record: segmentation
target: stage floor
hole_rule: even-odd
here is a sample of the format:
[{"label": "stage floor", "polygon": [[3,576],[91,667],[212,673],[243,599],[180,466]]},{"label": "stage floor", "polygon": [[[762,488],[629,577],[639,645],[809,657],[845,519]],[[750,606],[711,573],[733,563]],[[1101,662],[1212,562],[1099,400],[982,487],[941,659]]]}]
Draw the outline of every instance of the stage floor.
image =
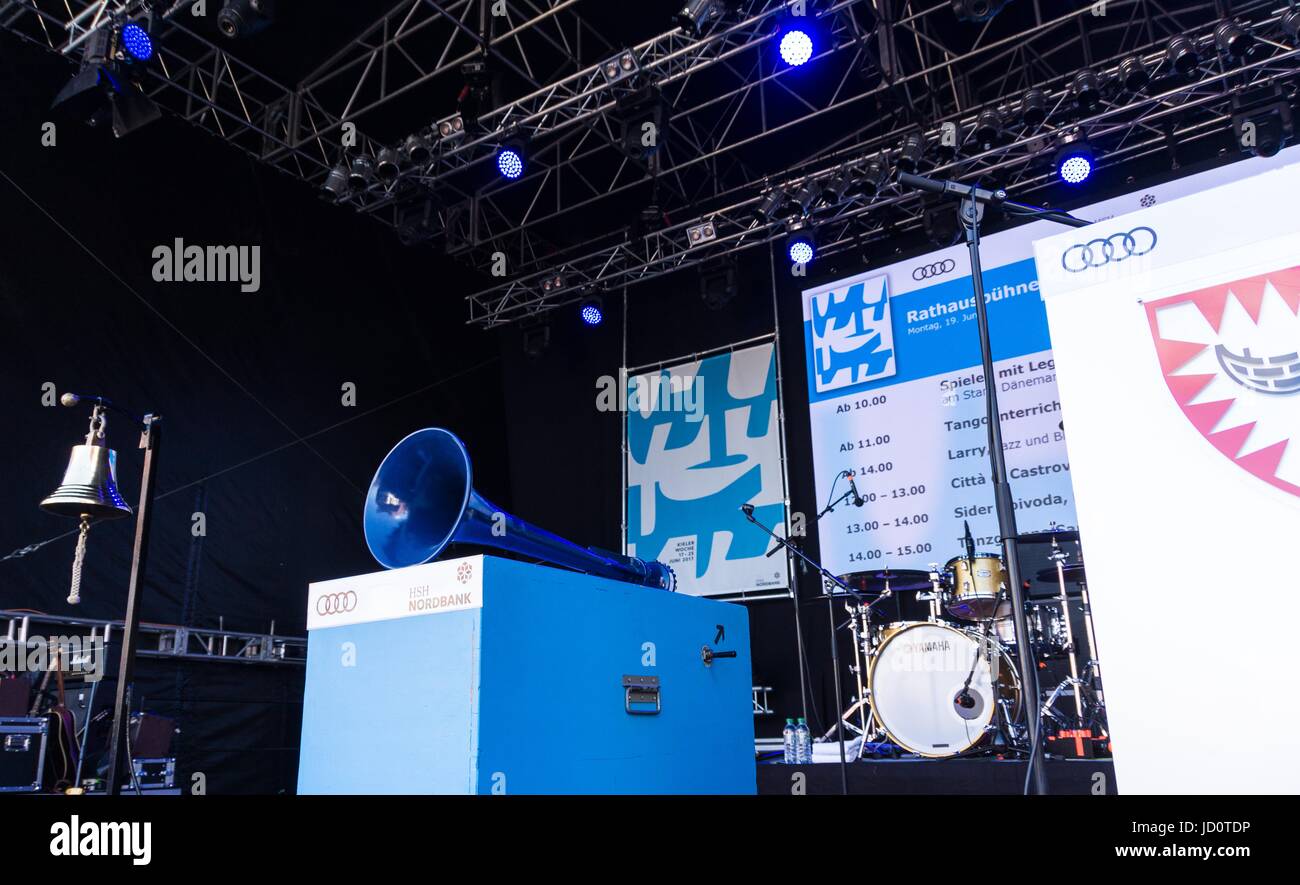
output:
[{"label": "stage floor", "polygon": [[[869,760],[848,763],[848,790],[851,795],[1021,795],[1026,772],[1025,761],[986,759],[901,759],[897,760]],[[1048,759],[1046,767],[1050,793],[1064,795],[1117,794],[1113,765],[1111,759]],[[780,763],[760,763],[757,767],[757,785],[759,794],[789,794],[795,786],[794,773],[804,773],[803,790],[810,795],[841,794],[841,766],[837,763],[821,763],[804,766],[793,766]]]}]

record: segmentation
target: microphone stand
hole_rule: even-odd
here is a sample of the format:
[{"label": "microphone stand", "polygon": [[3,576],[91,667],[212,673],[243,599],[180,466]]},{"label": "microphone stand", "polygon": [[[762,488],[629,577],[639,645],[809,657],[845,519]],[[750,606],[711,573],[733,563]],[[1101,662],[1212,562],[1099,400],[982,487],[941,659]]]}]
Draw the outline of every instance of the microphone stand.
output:
[{"label": "microphone stand", "polygon": [[[753,515],[754,507],[750,504],[744,504],[740,508],[749,522],[763,531],[771,538],[821,575],[825,592],[829,622],[837,722],[839,738],[842,794],[848,795],[847,762],[843,724],[840,720],[843,708],[840,674],[836,644],[836,631],[831,586],[839,587],[860,603],[866,602],[862,596],[819,563],[812,559],[796,546],[757,520]],[[869,609],[887,596],[883,595],[865,606]]]},{"label": "microphone stand", "polygon": [[1041,218],[1074,227],[1084,227],[1091,223],[1060,211],[1018,203],[1010,200],[1005,189],[990,190],[949,180],[935,179],[901,172],[898,181],[905,186],[960,199],[959,217],[966,234],[980,343],[987,419],[989,459],[995,496],[995,505],[1009,583],[1022,684],[1029,700],[1025,705],[1031,750],[1026,782],[1032,781],[1036,794],[1049,793],[1045,771],[1036,748],[1040,747],[1040,691],[1025,610],[1022,580],[1018,558],[1018,533],[1005,463],[986,305],[979,248],[979,228],[985,204],[997,205],[1014,215]]}]

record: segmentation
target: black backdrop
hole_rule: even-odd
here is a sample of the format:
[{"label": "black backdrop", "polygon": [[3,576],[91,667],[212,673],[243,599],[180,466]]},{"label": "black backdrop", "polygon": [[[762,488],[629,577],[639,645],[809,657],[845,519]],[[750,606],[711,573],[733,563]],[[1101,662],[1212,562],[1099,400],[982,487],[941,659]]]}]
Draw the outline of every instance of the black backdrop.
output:
[{"label": "black backdrop", "polygon": [[[64,614],[74,526],[35,507],[60,479],[70,447],[85,434],[86,410],[42,406],[42,385],[115,397],[136,410],[164,414],[166,432],[143,617],[150,622],[257,630],[303,635],[308,582],[374,570],[359,526],[364,489],[382,454],[410,430],[440,424],[463,436],[474,458],[477,489],[508,510],[577,542],[620,547],[620,415],[596,411],[597,378],[616,374],[622,361],[621,292],[606,297],[607,322],[596,331],[582,328],[570,309],[551,315],[551,345],[540,358],[525,355],[518,326],[490,333],[466,327],[463,296],[487,281],[430,248],[403,248],[391,231],[317,199],[310,191],[177,120],[167,118],[120,141],[77,125],[60,125],[55,148],[40,144],[49,98],[70,69],[36,49],[6,41],[0,81],[19,84],[0,105],[0,391],[3,403],[0,459],[7,480],[0,510],[0,554],[65,534],[34,552],[0,561],[0,606]],[[154,661],[142,663],[136,694],[146,708],[179,719],[181,768],[206,772],[211,792],[292,790],[295,779],[302,678],[300,668]],[[739,296],[720,311],[703,306],[694,273],[677,274],[630,289],[627,358],[634,366],[717,347],[772,331],[773,279],[766,249],[741,255]],[[781,270],[774,277],[781,322],[787,452],[793,510],[815,514],[798,291],[810,283]],[[773,686],[776,715],[755,720],[759,735],[774,736],[801,705],[791,602],[751,602],[754,683]],[[261,291],[245,294],[233,283],[154,283],[151,250],[178,237],[195,244],[261,246]],[[109,619],[122,616],[131,525],[121,519],[92,531],[80,616]],[[832,704],[827,614],[814,576],[801,575],[812,725],[827,728]],[[817,279],[833,278],[934,248],[917,237],[897,237],[889,245],[817,263]],[[133,429],[110,418],[110,443],[119,453],[119,480],[129,501],[136,501],[140,460]],[[1131,189],[1135,180],[1098,176],[1090,200]],[[195,538],[191,531],[193,513],[205,514],[207,535]],[[357,405],[342,405],[342,385],[356,384]],[[1149,177],[1171,175],[1156,157]]]}]

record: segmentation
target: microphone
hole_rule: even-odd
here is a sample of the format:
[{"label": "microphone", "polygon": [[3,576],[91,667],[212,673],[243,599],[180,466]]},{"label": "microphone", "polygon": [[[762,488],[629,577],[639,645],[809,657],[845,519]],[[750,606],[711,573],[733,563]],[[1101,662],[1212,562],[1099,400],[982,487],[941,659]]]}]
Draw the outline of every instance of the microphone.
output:
[{"label": "microphone", "polygon": [[865,503],[865,499],[860,494],[857,489],[854,481],[855,473],[852,471],[848,471],[847,475],[848,477],[851,491],[854,497],[854,505],[861,508]]},{"label": "microphone", "polygon": [[965,540],[965,545],[967,553],[967,558],[971,560],[975,559],[975,543],[967,520],[964,520]]},{"label": "microphone", "polygon": [[752,518],[754,510],[754,505],[747,503],[741,505],[739,509],[749,518]]},{"label": "microphone", "polygon": [[112,408],[116,408],[112,402],[105,398],[100,396],[76,394],[71,392],[66,392],[60,398],[60,403],[66,407],[73,407],[83,402],[88,402]]}]

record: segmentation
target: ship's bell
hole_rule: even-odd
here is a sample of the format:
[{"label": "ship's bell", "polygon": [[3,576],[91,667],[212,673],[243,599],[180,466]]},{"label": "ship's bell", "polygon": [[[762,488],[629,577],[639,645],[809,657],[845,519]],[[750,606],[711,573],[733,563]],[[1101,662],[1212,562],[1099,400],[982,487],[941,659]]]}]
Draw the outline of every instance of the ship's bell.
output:
[{"label": "ship's bell", "polygon": [[53,514],[76,518],[84,515],[93,520],[108,519],[131,515],[132,510],[119,493],[115,473],[116,452],[102,445],[89,443],[74,446],[65,475],[59,487],[40,504],[41,508]]}]

